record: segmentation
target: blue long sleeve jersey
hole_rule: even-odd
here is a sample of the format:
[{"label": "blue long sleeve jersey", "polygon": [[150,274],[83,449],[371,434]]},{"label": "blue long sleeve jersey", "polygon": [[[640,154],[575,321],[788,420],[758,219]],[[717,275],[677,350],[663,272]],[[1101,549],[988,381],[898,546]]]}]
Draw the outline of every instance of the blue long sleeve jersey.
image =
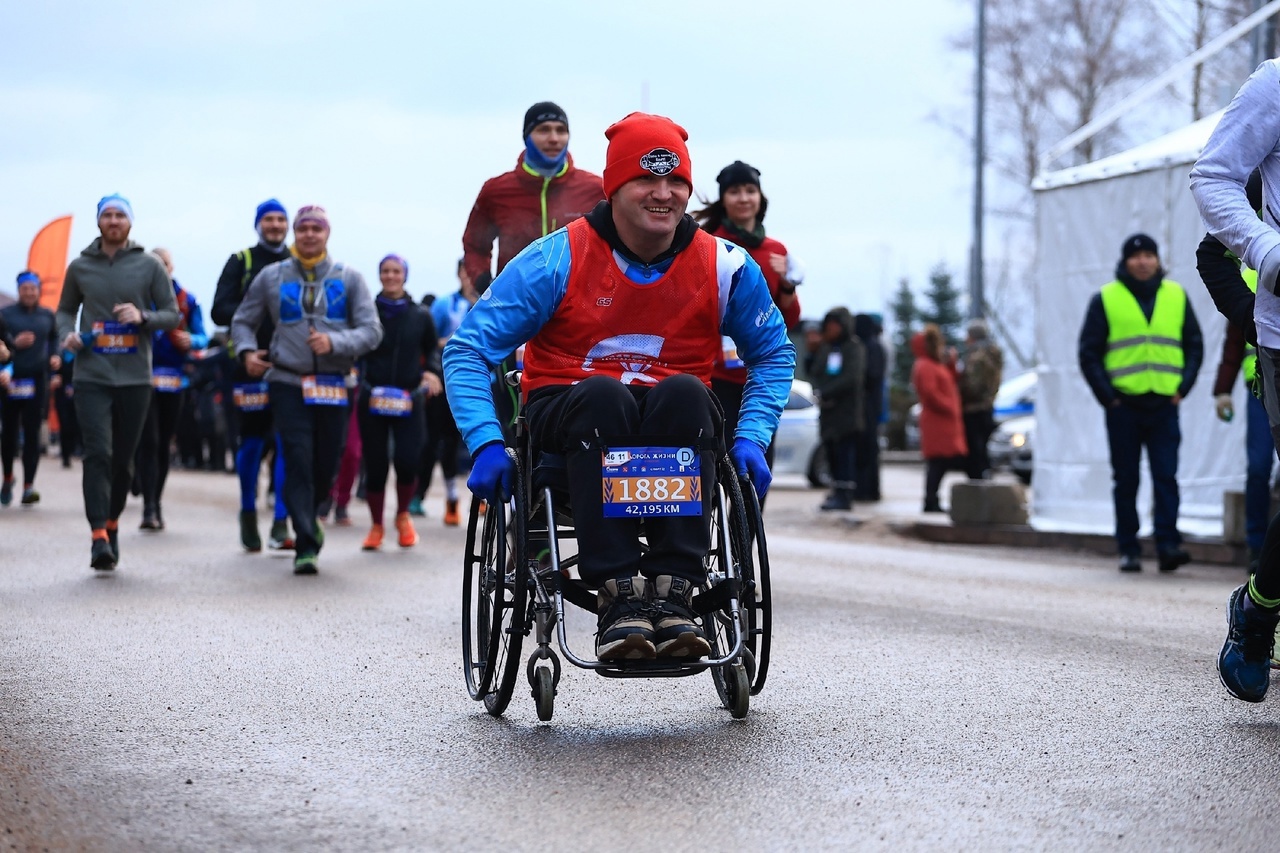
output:
[{"label": "blue long sleeve jersey", "polygon": [[[469,312],[445,348],[443,359],[449,404],[469,451],[474,454],[485,445],[504,438],[494,407],[490,382],[491,370],[505,357],[533,337],[555,315],[566,292],[570,274],[571,256],[567,232],[563,228],[532,243],[507,265]],[[736,434],[764,447],[769,444],[790,392],[796,353],[758,265],[739,246],[718,238],[717,268],[722,333],[732,338],[749,371]],[[614,258],[628,279],[639,284],[654,284],[670,268],[671,260],[656,266],[636,266],[614,251]]]}]

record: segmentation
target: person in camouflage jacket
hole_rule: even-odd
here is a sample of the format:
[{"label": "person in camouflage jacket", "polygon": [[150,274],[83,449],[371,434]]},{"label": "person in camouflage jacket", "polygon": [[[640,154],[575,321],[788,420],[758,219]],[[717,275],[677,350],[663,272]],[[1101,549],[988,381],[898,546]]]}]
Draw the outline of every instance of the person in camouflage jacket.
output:
[{"label": "person in camouflage jacket", "polygon": [[1003,354],[999,346],[990,338],[985,321],[976,318],[968,325],[964,363],[959,375],[959,387],[962,403],[965,434],[968,447],[967,474],[970,479],[982,479],[988,476],[990,464],[986,445],[995,428],[994,401],[1002,380]]}]

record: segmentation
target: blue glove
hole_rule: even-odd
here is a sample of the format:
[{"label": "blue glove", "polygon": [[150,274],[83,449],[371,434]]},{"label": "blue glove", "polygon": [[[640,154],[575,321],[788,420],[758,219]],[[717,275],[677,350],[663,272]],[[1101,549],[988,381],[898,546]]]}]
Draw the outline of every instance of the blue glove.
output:
[{"label": "blue glove", "polygon": [[772,475],[767,463],[764,450],[754,442],[747,438],[736,438],[730,454],[739,475],[749,477],[755,488],[758,497],[763,498],[767,492],[772,480]]},{"label": "blue glove", "polygon": [[508,454],[503,443],[495,441],[483,447],[475,458],[467,482],[468,488],[477,496],[491,503],[499,503],[501,498],[508,498],[513,495],[516,481],[516,469],[514,461]]}]

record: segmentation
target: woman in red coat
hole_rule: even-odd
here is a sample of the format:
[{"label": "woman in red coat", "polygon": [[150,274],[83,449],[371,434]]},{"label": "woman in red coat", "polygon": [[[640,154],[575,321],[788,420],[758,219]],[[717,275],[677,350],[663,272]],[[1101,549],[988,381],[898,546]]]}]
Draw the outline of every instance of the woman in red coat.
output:
[{"label": "woman in red coat", "polygon": [[920,429],[922,453],[926,461],[924,512],[942,512],[937,491],[947,470],[964,470],[967,452],[961,405],[954,364],[943,356],[943,335],[936,324],[929,324],[911,338],[911,347],[916,359],[912,369],[911,381],[921,404]]}]

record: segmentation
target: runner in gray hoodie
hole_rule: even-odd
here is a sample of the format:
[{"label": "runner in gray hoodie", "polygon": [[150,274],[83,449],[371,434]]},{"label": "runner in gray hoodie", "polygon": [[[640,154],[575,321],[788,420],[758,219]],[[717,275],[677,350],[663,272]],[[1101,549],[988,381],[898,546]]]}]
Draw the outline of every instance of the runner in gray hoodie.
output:
[{"label": "runner in gray hoodie", "polygon": [[[1191,189],[1208,230],[1259,276],[1253,315],[1257,332],[1257,374],[1262,380],[1263,400],[1273,437],[1280,436],[1280,301],[1276,291],[1280,272],[1280,62],[1274,59],[1263,62],[1236,94],[1191,171]],[[1275,629],[1280,619],[1280,524],[1273,518],[1266,532],[1256,573],[1232,594],[1228,603],[1229,633],[1218,658],[1219,677],[1232,696],[1247,701],[1262,702],[1268,690]],[[1253,170],[1260,169],[1263,187],[1263,208],[1258,212],[1247,200],[1246,185]]]},{"label": "runner in gray hoodie", "polygon": [[77,353],[74,363],[75,406],[84,444],[83,487],[86,515],[92,532],[91,565],[96,570],[112,570],[119,560],[118,519],[125,505],[133,475],[133,463],[152,395],[151,332],[174,329],[180,321],[169,276],[160,261],[129,238],[134,215],[127,199],[113,194],[99,201],[97,222],[101,234],[68,266],[56,315],[58,333],[63,347]]},{"label": "runner in gray hoodie", "polygon": [[[344,380],[358,358],[377,347],[384,333],[371,295],[362,274],[328,258],[329,221],[323,208],[310,206],[300,209],[294,221],[295,242],[290,259],[267,266],[254,278],[233,318],[230,331],[238,355],[249,376],[268,381],[270,405],[285,454],[285,502],[294,525],[296,548],[294,571],[298,574],[315,574],[324,534],[316,518],[319,503],[330,492],[345,442],[348,419],[348,400]],[[276,327],[267,351],[257,349],[257,329],[268,317]]]}]

